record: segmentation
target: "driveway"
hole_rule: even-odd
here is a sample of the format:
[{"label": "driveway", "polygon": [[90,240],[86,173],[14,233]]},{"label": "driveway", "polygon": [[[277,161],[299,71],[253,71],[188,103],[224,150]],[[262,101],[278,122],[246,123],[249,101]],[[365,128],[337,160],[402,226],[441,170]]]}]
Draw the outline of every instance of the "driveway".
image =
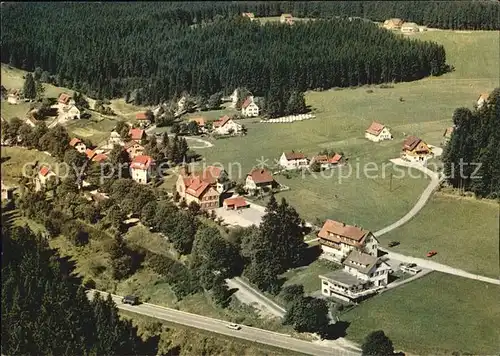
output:
[{"label": "driveway", "polygon": [[253,225],[259,226],[262,219],[265,213],[265,208],[256,204],[250,203],[250,207],[237,210],[227,210],[223,207],[215,209],[215,211],[218,217],[222,217],[224,219],[224,223],[233,226],[238,226],[247,227]]}]

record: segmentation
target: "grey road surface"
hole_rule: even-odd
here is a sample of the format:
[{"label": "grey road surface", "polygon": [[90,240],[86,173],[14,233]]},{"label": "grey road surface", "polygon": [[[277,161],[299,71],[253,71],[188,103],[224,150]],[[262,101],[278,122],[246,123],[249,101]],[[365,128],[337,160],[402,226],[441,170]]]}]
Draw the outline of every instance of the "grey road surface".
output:
[{"label": "grey road surface", "polygon": [[[241,330],[232,330],[227,327],[228,322],[221,320],[202,316],[160,306],[152,304],[145,303],[135,306],[126,305],[121,302],[123,296],[112,295],[113,300],[119,309],[187,326],[241,339],[310,355],[325,356],[339,355],[346,356],[360,355],[358,351],[339,346],[327,346],[293,338],[290,335],[277,333],[252,327],[241,325]],[[89,290],[87,296],[91,299],[96,290]],[[98,291],[106,298],[108,293]]]}]

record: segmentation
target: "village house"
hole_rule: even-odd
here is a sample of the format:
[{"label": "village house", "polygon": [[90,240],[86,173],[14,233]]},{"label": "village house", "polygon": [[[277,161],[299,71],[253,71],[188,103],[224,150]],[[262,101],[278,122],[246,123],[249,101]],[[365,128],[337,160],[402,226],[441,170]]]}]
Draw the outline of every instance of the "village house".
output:
[{"label": "village house", "polygon": [[51,177],[56,177],[56,174],[48,167],[45,166],[41,167],[35,180],[35,190],[37,191],[41,190],[42,187],[45,186],[49,179],[53,178]]},{"label": "village house", "polygon": [[70,106],[75,105],[75,102],[69,94],[65,93],[61,93],[58,98],[58,104],[60,104],[62,106]]},{"label": "village house", "polygon": [[78,138],[74,138],[70,140],[69,145],[81,153],[85,153],[85,152],[87,148],[85,144]]},{"label": "village house", "polygon": [[484,105],[488,103],[489,95],[488,93],[483,93],[478,97],[477,102],[477,108],[479,109],[483,107]]},{"label": "village house", "polygon": [[102,153],[97,153],[93,156],[92,161],[95,162],[100,163],[106,160],[107,160],[108,156],[106,154]]},{"label": "village house", "polygon": [[92,160],[95,156],[97,154],[93,149],[89,148],[87,148],[84,153],[85,153],[85,156],[86,154],[88,160]]},{"label": "village house", "polygon": [[416,23],[412,22],[405,22],[401,27],[401,32],[406,33],[415,33],[420,31],[419,28],[419,27]]},{"label": "village house", "polygon": [[219,167],[211,166],[207,166],[203,171],[201,175],[201,179],[206,182],[215,187],[218,192],[222,193],[226,191],[230,188],[231,182],[227,173],[225,170]]},{"label": "village house", "polygon": [[318,235],[320,243],[323,253],[322,257],[326,259],[337,261],[341,261],[346,258],[349,253],[354,250],[363,252],[373,256],[377,256],[378,246],[378,242],[372,233],[359,227],[349,225],[329,219],[324,224]]},{"label": "village house", "polygon": [[29,116],[25,121],[26,124],[33,128],[36,127],[37,124],[41,123],[41,121],[36,119],[33,115],[29,115]]},{"label": "village house", "polygon": [[348,302],[358,300],[386,287],[388,283],[389,274],[391,270],[390,266],[376,257],[365,253],[353,250],[349,254],[343,262],[343,268],[324,275],[320,275],[321,285],[321,291],[324,296],[337,298]]},{"label": "village house", "polygon": [[151,122],[151,118],[148,114],[147,112],[140,112],[136,114],[136,119],[142,127],[148,126]]},{"label": "village house", "polygon": [[81,113],[79,109],[74,105],[70,105],[68,106],[58,107],[58,119],[63,120],[75,120],[80,119],[80,115]]},{"label": "village house", "polygon": [[280,17],[280,23],[286,23],[288,24],[293,23],[293,16],[290,14],[282,14]]},{"label": "village house", "polygon": [[203,117],[195,117],[197,118],[193,118],[189,119],[189,122],[193,121],[197,123],[199,130],[201,133],[205,133],[207,132],[206,121]]},{"label": "village house", "polygon": [[243,116],[248,117],[257,117],[259,114],[259,108],[253,99],[253,95],[246,98],[246,99],[243,103],[241,108],[241,112]]},{"label": "village house", "polygon": [[233,121],[229,116],[226,115],[213,122],[213,124],[214,132],[220,135],[233,135],[238,134],[240,133],[242,129],[241,125]]},{"label": "village house", "polygon": [[337,153],[332,156],[333,157],[328,157],[328,155],[321,155],[313,156],[311,159],[310,165],[314,164],[316,162],[320,164],[321,169],[330,169],[340,164],[342,160],[342,155],[341,155]]},{"label": "village house", "polygon": [[303,169],[309,167],[309,161],[307,157],[303,153],[297,152],[291,151],[293,152],[283,152],[279,160],[279,165],[283,168],[287,170]]},{"label": "village house", "polygon": [[417,137],[413,136],[409,136],[404,140],[401,156],[402,159],[411,162],[420,162],[424,163],[433,156],[431,149],[429,147],[424,141]]},{"label": "village house", "polygon": [[146,132],[142,129],[136,128],[131,128],[129,131],[129,133],[130,139],[135,141],[140,142],[147,137],[147,136]]},{"label": "village house", "polygon": [[235,197],[231,198],[225,199],[223,203],[223,207],[227,210],[238,210],[244,208],[251,206],[250,205],[243,197],[239,196]]},{"label": "village house", "polygon": [[247,192],[252,193],[263,191],[267,192],[271,190],[278,185],[268,170],[261,168],[253,168],[247,175],[244,188]]},{"label": "village house", "polygon": [[443,134],[443,139],[442,144],[443,146],[447,144],[450,140],[453,132],[454,132],[454,128],[453,126],[451,127],[446,128]]},{"label": "village house", "polygon": [[250,19],[252,21],[256,20],[255,19],[255,17],[254,13],[250,12],[244,12],[243,14],[242,12],[242,17],[246,17]]},{"label": "village house", "polygon": [[144,155],[140,155],[133,158],[130,165],[130,171],[132,179],[137,182],[141,184],[145,184],[149,182],[153,174],[153,171],[155,164],[154,160],[150,156]]},{"label": "village house", "polygon": [[142,145],[137,141],[132,140],[125,143],[124,148],[124,149],[128,154],[131,160],[138,156],[143,155],[144,151],[144,146]]},{"label": "village house", "polygon": [[393,138],[391,133],[389,129],[384,125],[380,123],[374,121],[370,126],[365,132],[365,138],[366,138],[374,142],[379,142],[385,140],[390,140]]},{"label": "village house", "polygon": [[403,20],[398,18],[390,18],[392,19],[385,20],[383,26],[385,28],[390,30],[399,29],[400,29],[403,24]]}]

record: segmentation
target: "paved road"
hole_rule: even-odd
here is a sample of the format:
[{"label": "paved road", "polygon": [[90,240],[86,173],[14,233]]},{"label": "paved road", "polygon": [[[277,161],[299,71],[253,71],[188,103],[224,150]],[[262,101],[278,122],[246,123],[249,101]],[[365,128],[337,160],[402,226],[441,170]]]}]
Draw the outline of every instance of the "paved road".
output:
[{"label": "paved road", "polygon": [[[338,345],[331,345],[318,344],[293,338],[290,335],[277,333],[265,330],[242,325],[241,330],[232,330],[227,327],[228,322],[221,320],[202,316],[185,312],[148,303],[144,303],[136,306],[132,306],[121,303],[122,296],[112,295],[114,301],[119,309],[128,311],[162,320],[209,331],[220,334],[289,350],[305,354],[323,356],[340,355],[351,356],[360,355],[359,351]],[[95,291],[89,290],[87,296],[91,299]],[[107,292],[99,292],[107,297]]]}]

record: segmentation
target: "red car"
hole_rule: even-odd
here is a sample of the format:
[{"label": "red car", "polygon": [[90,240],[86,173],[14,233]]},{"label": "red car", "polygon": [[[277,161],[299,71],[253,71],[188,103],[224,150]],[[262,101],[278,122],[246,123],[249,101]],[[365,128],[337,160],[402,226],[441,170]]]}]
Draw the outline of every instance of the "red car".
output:
[{"label": "red car", "polygon": [[433,251],[429,251],[427,254],[427,257],[432,257],[438,253],[436,251],[432,250]]}]

